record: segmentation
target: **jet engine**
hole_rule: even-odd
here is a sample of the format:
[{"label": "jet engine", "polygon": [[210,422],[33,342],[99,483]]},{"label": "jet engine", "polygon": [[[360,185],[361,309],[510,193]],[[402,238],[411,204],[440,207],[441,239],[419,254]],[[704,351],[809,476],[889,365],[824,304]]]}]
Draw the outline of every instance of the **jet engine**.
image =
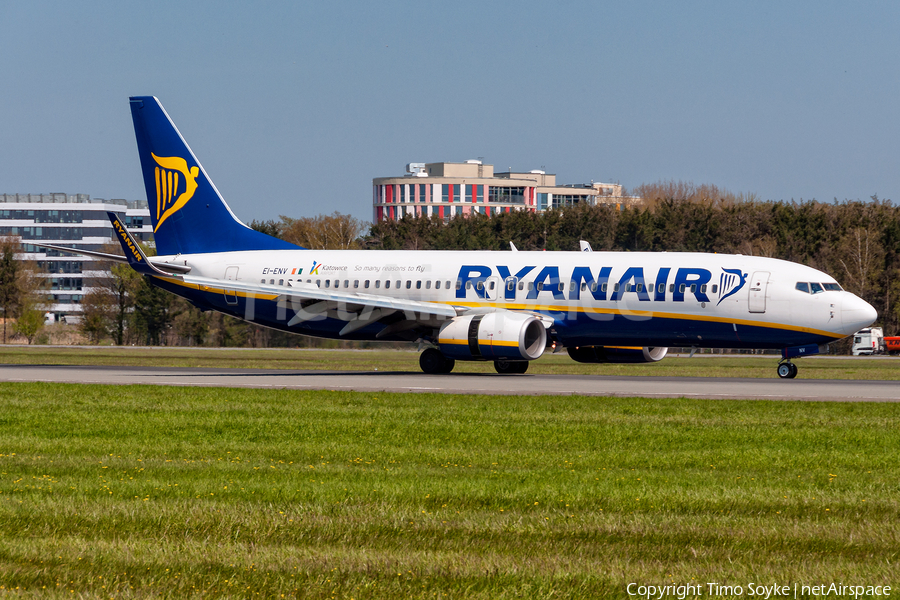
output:
[{"label": "jet engine", "polygon": [[667,353],[668,347],[632,347],[610,346],[581,346],[579,347],[568,347],[567,352],[573,360],[583,363],[640,363],[657,362],[663,359]]},{"label": "jet engine", "polygon": [[466,315],[453,318],[441,327],[438,338],[438,345],[442,354],[448,358],[463,360],[535,360],[541,356],[547,346],[547,332],[541,320],[529,314],[503,310],[484,314]]}]

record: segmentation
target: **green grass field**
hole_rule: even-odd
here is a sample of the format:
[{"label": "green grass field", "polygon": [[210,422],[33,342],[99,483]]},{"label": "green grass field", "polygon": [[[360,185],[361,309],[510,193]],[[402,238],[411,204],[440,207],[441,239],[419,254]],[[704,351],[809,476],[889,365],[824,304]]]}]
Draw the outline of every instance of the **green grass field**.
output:
[{"label": "green grass field", "polygon": [[862,584],[900,587],[900,404],[620,399],[572,397],[507,397],[147,387],[90,387],[49,384],[2,384],[0,392],[0,594],[58,598],[206,597],[265,598],[625,598],[627,584],[721,583],[747,587],[748,583]]},{"label": "green grass field", "polygon": [[[376,369],[419,372],[418,353],[412,350],[235,349],[188,348],[24,346],[0,346],[0,364],[60,364],[259,368],[278,369],[372,371]],[[692,358],[672,356],[654,364],[577,364],[564,353],[548,354],[529,365],[529,374],[649,376],[730,377],[775,378],[779,356],[699,355]],[[821,356],[798,360],[800,379],[900,380],[900,357],[860,358]],[[494,373],[493,362],[456,362],[455,373]]]}]

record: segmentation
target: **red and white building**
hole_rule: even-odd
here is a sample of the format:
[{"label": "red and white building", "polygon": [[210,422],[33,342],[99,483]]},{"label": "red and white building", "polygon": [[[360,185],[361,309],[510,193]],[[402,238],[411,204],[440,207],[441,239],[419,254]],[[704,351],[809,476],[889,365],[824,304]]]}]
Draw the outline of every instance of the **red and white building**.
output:
[{"label": "red and white building", "polygon": [[556,184],[556,176],[542,171],[495,173],[493,165],[487,165],[478,160],[471,160],[464,163],[409,163],[406,176],[377,178],[373,179],[373,220],[379,222],[387,219],[399,220],[408,215],[417,216],[425,215],[447,219],[453,216],[477,213],[490,215],[517,210],[541,211],[583,203],[595,204],[604,203],[612,204],[633,203],[639,199],[622,196],[622,185],[598,183],[560,186]]}]

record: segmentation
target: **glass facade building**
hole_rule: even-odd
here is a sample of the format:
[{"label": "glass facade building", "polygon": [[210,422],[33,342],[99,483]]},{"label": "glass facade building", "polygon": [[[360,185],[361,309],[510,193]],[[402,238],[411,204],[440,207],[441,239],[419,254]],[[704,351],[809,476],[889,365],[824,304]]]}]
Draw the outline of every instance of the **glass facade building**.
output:
[{"label": "glass facade building", "polygon": [[104,277],[105,273],[98,269],[96,259],[40,248],[33,243],[45,242],[98,251],[121,252],[117,247],[104,248],[111,243],[118,245],[107,212],[115,212],[138,240],[152,243],[152,229],[147,201],[106,200],[83,194],[52,193],[48,194],[0,194],[0,237],[18,236],[21,240],[21,252],[18,257],[36,262],[41,276],[47,279],[42,292],[46,297],[47,311],[53,314],[55,320],[77,320],[81,313],[81,300],[91,282]]}]

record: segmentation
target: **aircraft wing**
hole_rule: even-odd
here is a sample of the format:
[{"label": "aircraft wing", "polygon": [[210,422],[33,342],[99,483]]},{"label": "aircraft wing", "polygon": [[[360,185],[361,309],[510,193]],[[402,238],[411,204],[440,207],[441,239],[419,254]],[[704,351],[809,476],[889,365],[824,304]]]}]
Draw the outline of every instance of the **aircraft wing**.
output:
[{"label": "aircraft wing", "polygon": [[376,337],[382,337],[387,334],[455,317],[469,309],[443,304],[345,291],[322,289],[315,285],[302,283],[295,284],[290,287],[185,275],[176,278],[179,283],[206,293],[218,293],[277,302],[280,309],[286,310],[286,316],[293,312],[286,325],[291,326],[307,321],[322,319],[327,315],[347,322],[340,334],[345,335],[398,313],[403,313],[402,317],[388,324]]}]

